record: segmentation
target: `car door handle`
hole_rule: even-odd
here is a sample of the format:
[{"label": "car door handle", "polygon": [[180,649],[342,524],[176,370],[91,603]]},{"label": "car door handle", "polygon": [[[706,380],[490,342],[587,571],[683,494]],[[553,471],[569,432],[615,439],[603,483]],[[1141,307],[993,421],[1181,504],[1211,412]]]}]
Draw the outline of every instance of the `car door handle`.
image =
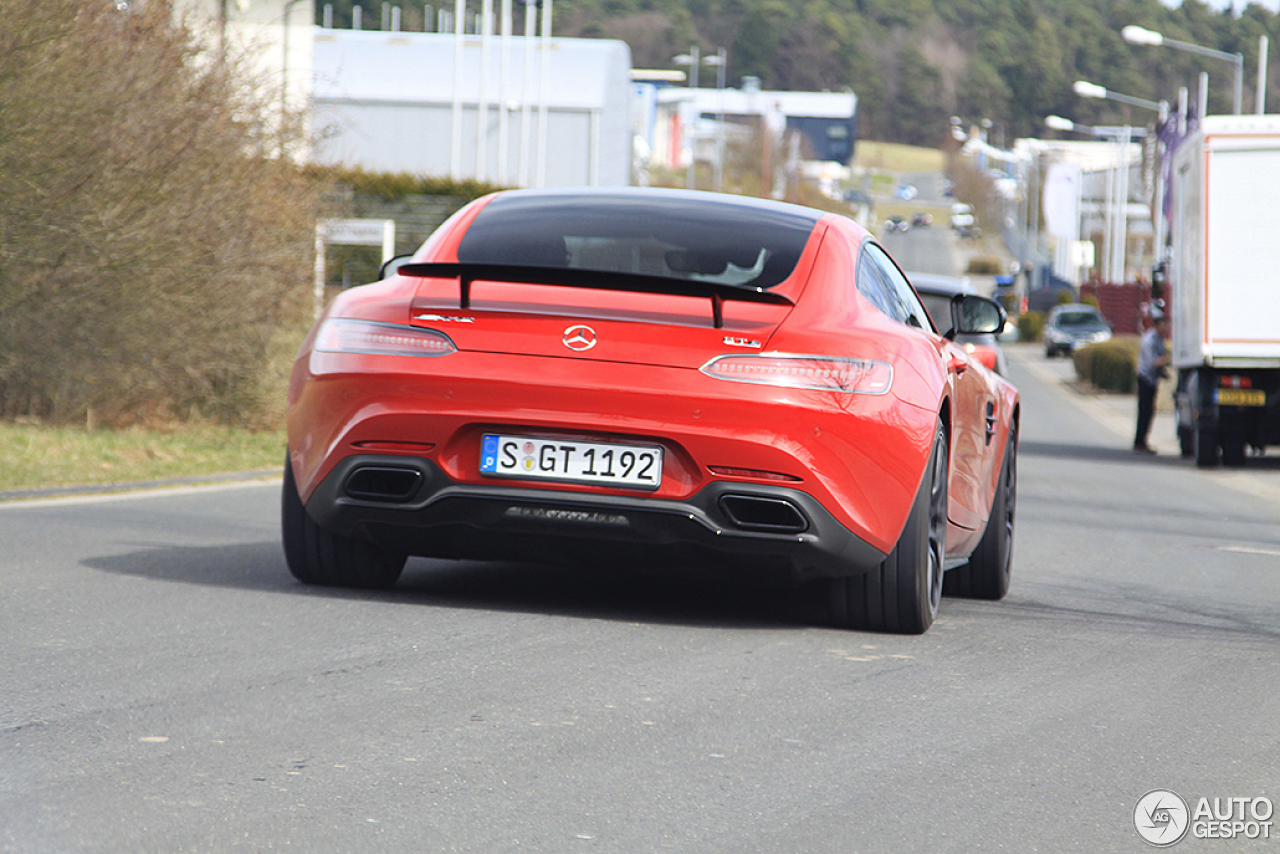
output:
[{"label": "car door handle", "polygon": [[968,367],[968,361],[962,358],[953,356],[948,363],[948,368],[949,372],[959,375],[964,373]]}]

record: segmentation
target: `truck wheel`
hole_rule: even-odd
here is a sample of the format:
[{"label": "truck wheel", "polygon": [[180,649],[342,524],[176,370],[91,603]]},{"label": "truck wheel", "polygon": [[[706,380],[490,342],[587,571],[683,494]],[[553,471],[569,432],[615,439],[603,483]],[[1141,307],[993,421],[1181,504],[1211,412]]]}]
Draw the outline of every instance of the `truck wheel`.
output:
[{"label": "truck wheel", "polygon": [[1179,424],[1177,431],[1181,458],[1192,458],[1195,454],[1195,440],[1192,428]]},{"label": "truck wheel", "polygon": [[1220,440],[1222,464],[1227,467],[1241,467],[1245,465],[1246,455],[1246,445],[1243,433],[1236,430],[1223,431]]},{"label": "truck wheel", "polygon": [[1193,434],[1195,462],[1198,468],[1213,468],[1219,466],[1219,452],[1217,431],[1200,427],[1196,427]]},{"label": "truck wheel", "polygon": [[299,496],[291,465],[286,458],[283,479],[281,513],[283,545],[288,569],[298,580],[308,584],[373,589],[390,587],[396,583],[407,559],[405,555],[388,552],[371,543],[337,534],[320,527],[307,512]]},{"label": "truck wheel", "polygon": [[1188,386],[1190,378],[1187,372],[1180,371],[1178,377],[1178,384],[1174,394],[1176,431],[1179,444],[1180,454],[1182,458],[1192,458],[1195,454],[1195,440],[1194,436],[1195,408],[1192,402],[1194,398]]}]

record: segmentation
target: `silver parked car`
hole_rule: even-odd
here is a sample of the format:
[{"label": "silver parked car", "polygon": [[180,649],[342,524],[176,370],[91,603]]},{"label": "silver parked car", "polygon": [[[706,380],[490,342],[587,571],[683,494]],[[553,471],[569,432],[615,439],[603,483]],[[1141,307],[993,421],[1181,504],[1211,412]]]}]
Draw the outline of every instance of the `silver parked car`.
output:
[{"label": "silver parked car", "polygon": [[1043,331],[1046,357],[1051,358],[1060,353],[1069,355],[1076,349],[1085,345],[1107,340],[1112,337],[1112,329],[1095,307],[1085,304],[1066,304],[1053,307],[1047,316]]}]

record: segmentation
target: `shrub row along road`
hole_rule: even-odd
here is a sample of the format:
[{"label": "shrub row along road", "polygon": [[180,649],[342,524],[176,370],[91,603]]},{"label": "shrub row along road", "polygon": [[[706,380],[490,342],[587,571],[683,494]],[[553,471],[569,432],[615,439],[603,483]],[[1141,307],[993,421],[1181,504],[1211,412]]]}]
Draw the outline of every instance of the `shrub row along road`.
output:
[{"label": "shrub row along road", "polygon": [[[1262,465],[1247,476],[1265,488],[1246,491],[1231,472],[1203,472],[1173,457],[1133,458],[1122,439],[1041,370],[1034,348],[1022,347],[1012,365],[1025,405],[1013,590],[1003,603],[945,600],[938,622],[923,638],[850,633],[805,625],[791,599],[737,584],[614,576],[606,565],[585,570],[413,561],[396,589],[374,594],[302,588],[286,574],[277,535],[278,483],[261,483],[115,497],[0,505],[0,574],[0,852],[235,851],[681,852],[1142,851],[1132,812],[1145,792],[1166,787],[1188,799],[1280,793],[1280,530],[1279,467]],[[1186,840],[1179,851],[1270,851],[1273,842]]]}]

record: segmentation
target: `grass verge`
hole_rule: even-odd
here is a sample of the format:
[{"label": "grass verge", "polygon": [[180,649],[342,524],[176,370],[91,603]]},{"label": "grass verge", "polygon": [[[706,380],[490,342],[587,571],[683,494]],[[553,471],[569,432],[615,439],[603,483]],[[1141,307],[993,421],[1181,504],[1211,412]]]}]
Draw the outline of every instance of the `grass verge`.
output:
[{"label": "grass verge", "polygon": [[867,169],[886,170],[892,172],[944,172],[946,165],[946,154],[938,149],[925,148],[896,143],[859,140],[856,147],[855,161],[857,166]]},{"label": "grass verge", "polygon": [[149,430],[138,428],[122,430],[91,430],[16,424],[0,424],[0,492],[67,486],[86,486],[277,469],[283,465],[285,442],[283,431],[255,431],[212,425],[187,425],[171,430]]}]

